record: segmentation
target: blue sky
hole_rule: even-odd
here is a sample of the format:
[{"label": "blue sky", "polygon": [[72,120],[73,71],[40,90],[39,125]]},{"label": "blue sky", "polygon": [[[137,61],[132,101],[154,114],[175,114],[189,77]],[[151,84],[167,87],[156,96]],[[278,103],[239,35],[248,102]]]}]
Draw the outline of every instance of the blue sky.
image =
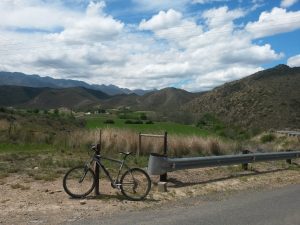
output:
[{"label": "blue sky", "polygon": [[258,71],[283,63],[293,67],[300,66],[300,0],[279,0],[275,1],[257,0],[239,0],[235,1],[223,0],[183,0],[179,1],[169,0],[115,0],[99,1],[77,0],[0,0],[0,71],[15,71],[59,78],[76,79],[99,84],[114,84],[122,87],[150,89],[172,86],[192,91],[208,90],[229,81],[239,79]]}]

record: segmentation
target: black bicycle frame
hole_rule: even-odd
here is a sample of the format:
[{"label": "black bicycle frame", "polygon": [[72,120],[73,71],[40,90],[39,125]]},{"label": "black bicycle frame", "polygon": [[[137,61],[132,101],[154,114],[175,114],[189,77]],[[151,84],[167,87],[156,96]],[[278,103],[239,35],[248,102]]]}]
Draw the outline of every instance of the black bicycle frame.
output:
[{"label": "black bicycle frame", "polygon": [[[98,155],[97,157],[96,154],[93,158],[93,162],[94,161],[101,167],[105,174],[109,179],[111,183],[114,187],[118,187],[119,185],[119,178],[122,170],[124,166],[128,169],[131,169],[126,165],[125,161],[126,157],[126,155],[123,160],[118,160],[107,157],[105,157]],[[113,180],[113,179],[109,172],[101,162],[101,159],[107,160],[113,162],[120,164],[120,165],[117,177],[116,176],[116,180]]]}]

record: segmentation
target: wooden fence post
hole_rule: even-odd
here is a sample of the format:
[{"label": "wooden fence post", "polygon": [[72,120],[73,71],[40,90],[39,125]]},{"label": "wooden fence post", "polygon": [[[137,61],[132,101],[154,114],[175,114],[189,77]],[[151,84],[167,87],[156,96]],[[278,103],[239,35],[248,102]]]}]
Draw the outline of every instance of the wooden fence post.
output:
[{"label": "wooden fence post", "polygon": [[[164,145],[163,154],[166,158],[167,156],[167,146],[168,142],[167,141],[167,132],[165,132],[164,135]],[[160,181],[162,182],[166,182],[167,180],[167,173],[160,175]]]}]

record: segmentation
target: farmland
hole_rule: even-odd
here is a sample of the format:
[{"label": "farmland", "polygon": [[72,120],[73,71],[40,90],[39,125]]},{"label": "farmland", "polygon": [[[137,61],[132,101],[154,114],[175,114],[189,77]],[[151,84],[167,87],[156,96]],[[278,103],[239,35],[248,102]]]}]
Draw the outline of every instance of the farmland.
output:
[{"label": "farmland", "polygon": [[[144,121],[143,124],[127,124],[125,119],[121,119],[116,116],[112,115],[93,115],[86,117],[86,126],[88,129],[105,128],[114,128],[129,129],[133,131],[139,132],[162,133],[166,131],[170,134],[183,135],[188,136],[192,135],[199,136],[206,136],[210,133],[208,131],[198,128],[192,125],[186,125],[173,122],[153,122],[153,124],[147,124]],[[107,120],[113,120],[113,123],[106,123]]]}]

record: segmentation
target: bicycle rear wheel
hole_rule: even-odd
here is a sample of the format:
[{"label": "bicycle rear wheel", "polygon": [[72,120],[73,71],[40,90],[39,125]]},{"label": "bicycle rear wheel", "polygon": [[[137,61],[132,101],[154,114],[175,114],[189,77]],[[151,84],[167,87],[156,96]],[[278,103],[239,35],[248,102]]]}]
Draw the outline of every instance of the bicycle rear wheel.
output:
[{"label": "bicycle rear wheel", "polygon": [[63,179],[63,187],[67,194],[74,198],[81,198],[87,196],[94,189],[95,185],[95,175],[93,171],[89,168],[85,166],[78,166],[69,170],[65,175]]},{"label": "bicycle rear wheel", "polygon": [[133,168],[126,171],[121,178],[120,182],[121,184],[121,190],[122,194],[131,200],[140,201],[138,200],[143,200],[148,194],[151,188],[151,181],[149,175],[143,170],[139,168]]}]

